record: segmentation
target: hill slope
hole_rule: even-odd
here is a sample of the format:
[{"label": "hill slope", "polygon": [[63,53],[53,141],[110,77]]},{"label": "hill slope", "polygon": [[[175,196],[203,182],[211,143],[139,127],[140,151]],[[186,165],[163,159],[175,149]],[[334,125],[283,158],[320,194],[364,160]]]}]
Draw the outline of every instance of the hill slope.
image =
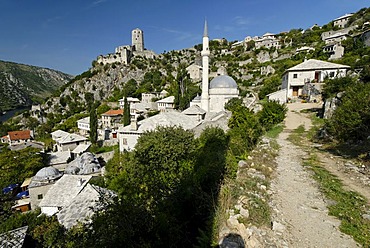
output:
[{"label": "hill slope", "polygon": [[57,71],[45,68],[27,65],[19,64],[11,62],[0,61],[0,112],[31,104],[32,100],[43,98],[50,96],[53,92],[73,78],[73,76]]}]

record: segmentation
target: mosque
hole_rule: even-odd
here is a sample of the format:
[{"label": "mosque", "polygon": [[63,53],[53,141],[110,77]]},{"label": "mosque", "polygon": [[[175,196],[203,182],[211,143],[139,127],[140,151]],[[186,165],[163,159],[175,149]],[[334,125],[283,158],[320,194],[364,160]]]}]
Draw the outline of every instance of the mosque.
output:
[{"label": "mosque", "polygon": [[190,107],[196,105],[201,108],[208,113],[211,112],[216,112],[225,111],[224,106],[230,99],[234,98],[238,98],[239,92],[237,85],[235,81],[232,77],[228,76],[226,70],[219,70],[220,75],[211,80],[209,84],[209,58],[210,54],[209,45],[208,28],[206,20],[205,22],[203,37],[203,48],[201,52],[203,69],[202,72],[202,94],[191,101]]},{"label": "mosque", "polygon": [[180,113],[172,109],[172,111],[164,111],[159,114],[137,122],[132,120],[131,125],[118,128],[118,132],[119,148],[121,152],[125,151],[131,151],[137,143],[139,138],[143,133],[154,130],[159,126],[180,126],[186,130],[193,130],[197,137],[206,127],[217,126],[224,130],[228,130],[228,120],[231,114],[225,110],[224,106],[230,99],[239,97],[239,91],[236,82],[232,77],[228,76],[225,69],[218,70],[219,75],[209,82],[209,58],[210,54],[207,22],[205,22],[203,38],[203,49],[201,52],[203,68],[202,73],[202,91],[201,95],[194,98],[190,103],[190,107]]}]

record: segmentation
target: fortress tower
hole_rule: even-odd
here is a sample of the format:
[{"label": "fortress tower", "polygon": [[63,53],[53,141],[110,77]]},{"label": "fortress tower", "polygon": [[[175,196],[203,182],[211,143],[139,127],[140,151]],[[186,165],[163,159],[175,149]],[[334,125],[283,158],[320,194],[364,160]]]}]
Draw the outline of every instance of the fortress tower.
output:
[{"label": "fortress tower", "polygon": [[132,31],[132,42],[133,50],[136,51],[140,52],[144,51],[144,38],[143,31],[137,28],[133,30]]},{"label": "fortress tower", "polygon": [[208,30],[207,21],[205,21],[204,31],[203,36],[203,48],[201,52],[202,60],[203,71],[202,80],[202,85],[201,104],[201,108],[207,112],[209,112],[209,57],[210,53],[209,48],[209,43]]}]

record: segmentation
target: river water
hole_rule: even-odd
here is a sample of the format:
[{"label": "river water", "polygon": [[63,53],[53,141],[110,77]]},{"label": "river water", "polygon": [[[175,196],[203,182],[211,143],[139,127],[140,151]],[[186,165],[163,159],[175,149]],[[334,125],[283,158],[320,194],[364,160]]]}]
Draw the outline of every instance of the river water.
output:
[{"label": "river water", "polygon": [[4,115],[0,115],[0,122],[4,122],[6,121],[17,114],[19,112],[23,112],[25,110],[30,110],[30,106],[28,107],[23,107],[12,110],[7,111]]}]

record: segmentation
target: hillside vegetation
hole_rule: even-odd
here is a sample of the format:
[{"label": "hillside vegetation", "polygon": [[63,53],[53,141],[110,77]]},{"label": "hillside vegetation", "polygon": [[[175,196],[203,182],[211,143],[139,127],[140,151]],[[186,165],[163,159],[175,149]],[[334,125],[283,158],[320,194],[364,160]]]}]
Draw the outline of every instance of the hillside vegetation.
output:
[{"label": "hillside vegetation", "polygon": [[10,62],[0,61],[0,112],[5,111],[19,107],[29,105],[33,102],[39,102],[43,99],[51,95],[54,91],[73,78],[73,76],[54,70],[39,67],[20,64]]}]

